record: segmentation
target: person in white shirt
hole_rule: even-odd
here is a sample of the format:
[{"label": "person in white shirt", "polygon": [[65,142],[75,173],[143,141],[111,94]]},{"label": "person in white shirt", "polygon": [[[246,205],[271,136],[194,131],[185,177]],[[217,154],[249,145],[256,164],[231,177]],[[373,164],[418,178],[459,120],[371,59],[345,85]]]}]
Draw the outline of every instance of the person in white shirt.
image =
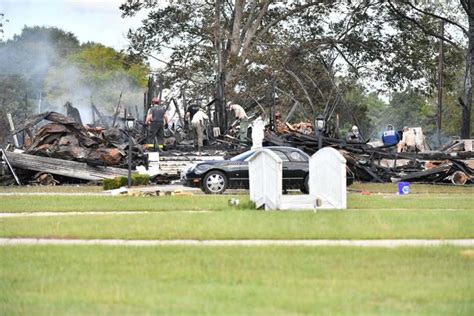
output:
[{"label": "person in white shirt", "polygon": [[416,145],[416,136],[413,129],[409,129],[406,125],[403,129],[403,134],[401,142],[400,140],[398,151],[401,152],[417,152],[418,150],[417,146]]},{"label": "person in white shirt", "polygon": [[249,121],[245,111],[239,104],[230,104],[229,106],[229,110],[234,111],[235,118],[240,120],[240,124],[239,139],[242,141],[247,141],[247,132],[249,125]]},{"label": "person in white shirt", "polygon": [[194,144],[196,148],[196,145],[199,152],[201,151],[203,146],[204,132],[205,124],[205,120],[208,120],[209,118],[205,112],[201,109],[199,109],[194,115],[191,121],[192,128],[194,133]]}]

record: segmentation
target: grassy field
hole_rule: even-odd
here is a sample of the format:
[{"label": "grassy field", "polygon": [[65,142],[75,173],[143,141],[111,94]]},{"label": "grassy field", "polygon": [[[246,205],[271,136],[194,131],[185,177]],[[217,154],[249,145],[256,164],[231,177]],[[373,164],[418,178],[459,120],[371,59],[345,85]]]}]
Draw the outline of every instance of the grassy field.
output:
[{"label": "grassy field", "polygon": [[238,196],[242,203],[236,208],[228,205],[229,196],[169,196],[159,197],[59,196],[1,196],[0,212],[49,211],[74,211],[78,212],[111,211],[146,211],[150,213],[124,214],[111,214],[0,218],[0,237],[90,238],[121,239],[383,239],[428,238],[445,239],[474,238],[474,195],[456,194],[421,194],[405,196],[382,194],[367,195],[350,194],[348,201],[349,211],[266,212],[253,210],[247,196]]},{"label": "grassy field", "polygon": [[131,248],[82,246],[78,247],[25,247],[0,247],[2,266],[0,270],[0,314],[5,315],[134,315],[170,314],[191,315],[299,315],[303,314],[340,315],[472,315],[474,311],[474,258],[462,255],[463,248],[430,248],[370,249],[348,248],[262,247],[199,248],[185,247]]},{"label": "grassy field", "polygon": [[342,212],[296,212],[228,211],[193,213],[177,212],[158,212],[149,214],[97,215],[4,218],[0,218],[0,237],[22,237],[108,239],[309,239],[385,239],[428,238],[445,239],[474,238],[474,211],[415,211],[354,210]]},{"label": "grassy field", "polygon": [[[205,195],[183,196],[143,197],[125,196],[71,196],[49,195],[42,196],[34,195],[22,195],[20,196],[0,196],[0,212],[27,212],[46,211],[50,212],[59,211],[63,212],[72,211],[171,211],[207,210],[218,211],[232,209],[228,205],[228,200],[233,197],[242,200],[238,208],[242,210],[252,208],[247,195],[231,196],[213,196]],[[395,210],[474,210],[474,189],[471,194],[467,193],[458,193],[416,194],[405,196],[398,196],[394,194],[377,194],[365,195],[354,193],[348,195],[348,209]]]},{"label": "grassy field", "polygon": [[61,185],[59,186],[0,186],[0,193],[98,193],[103,192],[102,186],[88,185]]},{"label": "grassy field", "polygon": [[[202,315],[431,315],[474,315],[474,249],[451,247],[384,248],[257,246],[205,247],[173,246],[148,247],[89,246],[0,246],[0,315]],[[83,214],[79,215],[0,217],[0,237],[84,238],[125,239],[400,239],[404,238],[443,239],[474,238],[474,190],[470,187],[420,186],[408,196],[395,196],[396,185],[351,186],[347,211],[266,212],[254,210],[247,196],[166,196],[162,197],[102,196],[0,196],[0,213],[45,212],[133,212],[121,214]],[[233,197],[240,199],[239,207],[228,206],[228,200]]]},{"label": "grassy field", "polygon": [[[103,192],[102,186],[88,185],[62,185],[58,186],[0,186],[0,193],[70,193],[98,193]],[[474,193],[474,186],[455,186],[447,184],[439,184],[433,185],[412,183],[410,186],[410,191],[412,194],[427,193],[457,193],[461,194],[466,193]],[[355,183],[348,188],[349,191],[357,192],[366,191],[376,193],[397,193],[397,184],[383,183]],[[246,194],[246,190],[237,190],[245,194]]]},{"label": "grassy field", "polygon": [[[460,186],[456,186],[449,184],[426,184],[410,183],[410,194],[421,194],[426,193],[435,194],[439,193],[446,194],[453,194],[474,193],[474,186],[470,185]],[[349,191],[365,191],[377,193],[396,193],[398,190],[398,184],[384,183],[355,183],[348,188]]]},{"label": "grassy field", "polygon": [[378,194],[364,195],[355,193],[349,194],[348,201],[349,211],[291,212],[266,212],[253,210],[247,196],[238,196],[242,203],[236,208],[229,206],[227,202],[230,196],[165,196],[161,197],[105,196],[0,196],[0,212],[73,211],[77,212],[114,211],[147,211],[149,214],[100,215],[0,218],[0,237],[92,238],[151,239],[373,239],[434,238],[444,239],[463,238],[474,238],[474,194],[447,193],[429,194],[425,193],[402,196],[391,194]]}]

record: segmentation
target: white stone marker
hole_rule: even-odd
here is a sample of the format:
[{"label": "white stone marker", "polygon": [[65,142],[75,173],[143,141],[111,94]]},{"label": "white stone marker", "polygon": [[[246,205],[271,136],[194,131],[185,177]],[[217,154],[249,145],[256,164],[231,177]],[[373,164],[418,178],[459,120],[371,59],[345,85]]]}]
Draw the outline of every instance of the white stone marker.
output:
[{"label": "white stone marker", "polygon": [[[330,147],[325,147],[318,151],[310,158],[309,167],[309,183],[310,195],[315,204],[315,208],[322,208],[347,209],[347,195],[346,172],[346,160],[338,151]],[[317,205],[319,200],[323,204]]]},{"label": "white stone marker", "polygon": [[258,209],[265,204],[265,210],[269,210],[278,209],[281,201],[282,191],[282,161],[275,153],[268,149],[261,148],[256,151],[256,153],[246,160],[249,165],[249,180],[250,198],[255,204]]},{"label": "white stone marker", "polygon": [[261,116],[260,116],[252,122],[252,149],[261,148],[264,137],[265,122],[263,120]]}]

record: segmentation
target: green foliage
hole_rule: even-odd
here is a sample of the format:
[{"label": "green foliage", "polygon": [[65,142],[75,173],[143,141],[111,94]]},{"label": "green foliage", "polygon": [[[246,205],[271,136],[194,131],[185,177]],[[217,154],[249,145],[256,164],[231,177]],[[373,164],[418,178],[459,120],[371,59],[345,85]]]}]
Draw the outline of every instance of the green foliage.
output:
[{"label": "green foliage", "polygon": [[[127,181],[128,181],[127,177],[116,177],[112,179],[104,179],[103,182],[103,189],[106,190],[110,190],[119,188],[123,186],[127,185]],[[125,181],[122,185],[123,179],[125,179]]]},{"label": "green foliage", "polygon": [[79,43],[76,37],[71,33],[66,32],[57,28],[37,27],[24,27],[20,34],[5,42],[0,42],[0,145],[7,141],[6,136],[9,132],[6,119],[6,113],[11,113],[16,126],[34,112],[46,76],[50,67],[57,64],[66,56],[76,51],[79,47]]},{"label": "green foliage", "polygon": [[[124,176],[119,176],[121,177],[116,177],[112,179],[104,179],[103,182],[103,189],[106,190],[110,190],[119,188],[127,185],[128,183],[128,178]],[[149,175],[144,174],[144,175],[137,173],[132,173],[131,180],[132,186],[135,186],[148,185],[150,179]]]},{"label": "green foliage", "polygon": [[397,129],[401,129],[405,126],[414,127],[422,127],[425,134],[432,134],[436,131],[435,118],[435,108],[430,103],[428,98],[420,93],[420,92],[413,89],[404,90],[406,91],[393,93],[390,103],[389,109],[386,114],[387,122],[392,124]]},{"label": "green foliage", "polygon": [[[372,125],[370,120],[367,116],[369,108],[368,99],[363,88],[359,85],[348,83],[346,86],[345,100],[345,104],[340,106],[336,113],[340,115],[340,122],[342,122],[341,130],[345,130],[349,131],[353,125],[357,125],[363,137],[367,138]],[[345,135],[340,135],[343,137]]]},{"label": "green foliage", "polygon": [[[164,46],[171,47],[171,60],[163,71],[167,85],[186,82],[191,95],[200,96],[214,90],[216,80],[217,59],[216,36],[221,36],[223,41],[222,54],[226,83],[226,97],[250,108],[257,108],[256,98],[263,106],[271,104],[271,87],[273,83],[285,92],[277,91],[277,109],[286,114],[296,101],[301,104],[293,120],[311,120],[329,104],[337,103],[337,113],[344,117],[344,127],[357,123],[355,117],[370,136],[372,130],[381,128],[384,106],[378,99],[364,100],[364,93],[356,92],[360,83],[373,88],[372,82],[385,83],[383,87],[403,91],[411,87],[415,88],[427,97],[432,97],[435,91],[436,83],[438,40],[432,35],[438,33],[440,23],[431,16],[415,9],[410,2],[385,2],[381,1],[304,3],[293,1],[284,6],[271,2],[268,7],[260,3],[244,1],[242,10],[238,11],[239,6],[223,4],[221,8],[221,20],[216,22],[214,2],[199,3],[178,1],[160,5],[154,2],[128,2],[120,6],[124,16],[132,16],[143,9],[149,12],[141,27],[128,34],[132,44],[129,49],[133,54],[144,56],[160,54]],[[462,74],[466,43],[464,34],[453,24],[446,28],[445,67],[446,76],[445,85],[446,93],[460,95],[459,84],[463,79],[455,74]],[[464,14],[459,3],[415,3],[422,9],[430,13],[439,14],[455,22],[463,22]],[[417,121],[430,122],[433,118],[432,106],[424,106],[417,104],[415,110],[402,109],[404,113],[419,115]],[[330,78],[343,73],[339,78],[352,84],[335,89]],[[345,109],[343,102],[336,97],[336,93],[343,94],[351,108]],[[242,17],[239,29],[233,29],[235,20]],[[262,16],[262,21],[253,24],[258,15]],[[331,16],[331,23],[320,17]],[[448,105],[449,113],[453,110],[451,101]],[[256,26],[254,34],[250,26]],[[433,131],[432,124],[426,128]],[[373,101],[378,104],[369,105]]]},{"label": "green foliage", "polygon": [[146,174],[133,173],[132,176],[132,185],[136,186],[147,185],[149,184],[150,180],[150,176]]}]

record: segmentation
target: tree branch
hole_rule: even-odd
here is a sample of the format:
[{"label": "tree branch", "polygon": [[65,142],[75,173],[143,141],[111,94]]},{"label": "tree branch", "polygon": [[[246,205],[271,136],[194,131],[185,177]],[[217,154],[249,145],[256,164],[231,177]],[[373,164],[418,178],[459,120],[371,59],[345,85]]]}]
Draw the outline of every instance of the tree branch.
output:
[{"label": "tree branch", "polygon": [[302,81],[301,80],[295,73],[288,69],[285,69],[286,72],[296,79],[296,80],[301,87],[312,109],[314,115],[316,113],[315,110],[314,106],[308,92],[307,91]]},{"label": "tree branch", "polygon": [[242,42],[250,26],[255,19],[256,17],[254,16],[258,13],[257,8],[258,1],[257,0],[253,0],[249,15],[249,16],[246,23],[242,29],[241,38],[241,40]]},{"label": "tree branch", "polygon": [[464,0],[460,0],[460,2],[463,8],[467,15],[468,14],[469,16],[470,8],[468,1]]},{"label": "tree branch", "polygon": [[457,48],[460,46],[456,43],[455,43],[449,39],[436,33],[431,30],[427,29],[422,25],[417,20],[413,18],[408,16],[402,12],[393,5],[392,0],[388,0],[387,2],[391,8],[394,13],[398,15],[402,18],[410,22],[416,26],[426,34],[434,37],[444,41],[448,43]]},{"label": "tree branch", "polygon": [[260,31],[256,37],[258,38],[265,34],[266,33],[274,26],[280,22],[284,20],[290,16],[305,10],[306,9],[310,7],[315,5],[320,4],[321,1],[317,1],[315,2],[311,2],[304,5],[299,6],[294,9],[289,11],[285,14],[278,18],[273,20],[273,21],[268,24]]},{"label": "tree branch", "polygon": [[240,48],[241,43],[240,38],[241,24],[242,20],[243,8],[245,0],[235,0],[235,6],[234,12],[232,29],[231,42],[230,53],[233,54],[237,54]]},{"label": "tree branch", "polygon": [[469,35],[467,29],[465,28],[461,25],[445,17],[440,16],[438,15],[419,8],[414,5],[409,1],[402,1],[402,2],[407,4],[416,11],[421,13],[432,17],[443,21],[449,24],[456,26],[467,36]]},{"label": "tree branch", "polygon": [[264,16],[267,13],[270,2],[270,0],[265,0],[265,1],[257,17],[249,29],[247,34],[246,35],[244,40],[242,46],[241,56],[242,60],[245,60],[247,56],[251,46],[252,41]]}]

